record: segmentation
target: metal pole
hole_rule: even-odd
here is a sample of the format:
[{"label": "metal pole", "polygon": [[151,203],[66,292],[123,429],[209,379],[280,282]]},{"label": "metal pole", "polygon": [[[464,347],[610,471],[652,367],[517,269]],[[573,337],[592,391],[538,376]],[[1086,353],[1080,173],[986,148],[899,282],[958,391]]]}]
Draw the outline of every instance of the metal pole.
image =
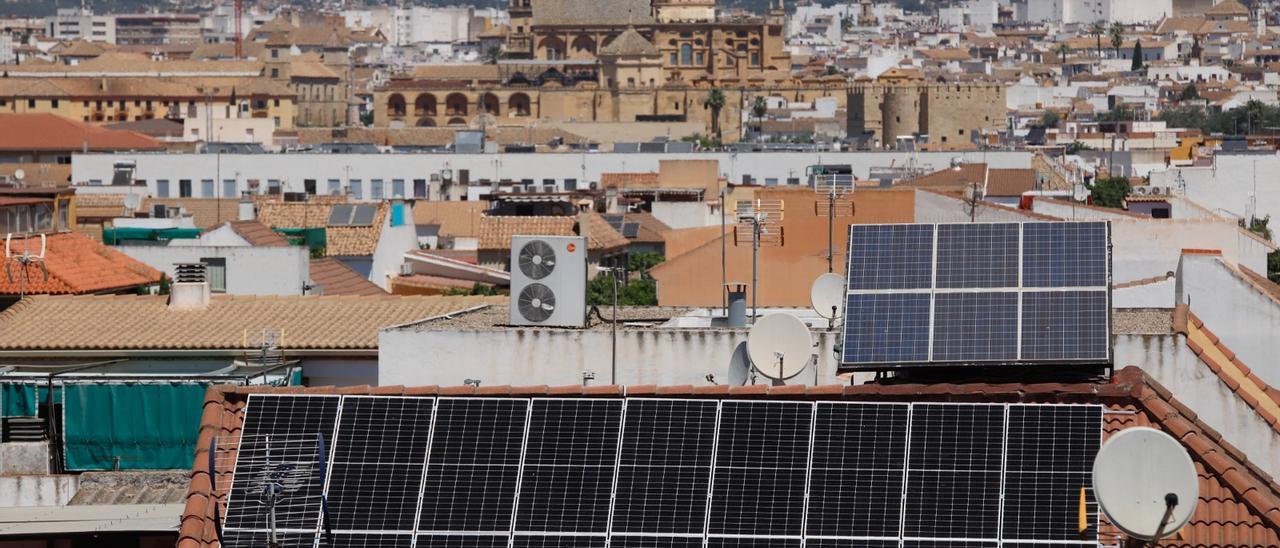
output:
[{"label": "metal pole", "polygon": [[616,371],[617,357],[616,349],[617,337],[618,301],[618,271],[615,269],[612,273],[614,278],[613,289],[613,309],[611,326],[612,336],[611,350],[612,354],[611,363],[611,384],[617,385]]},{"label": "metal pole", "polygon": [[828,237],[828,273],[833,273],[833,242],[834,210],[835,190],[833,186],[829,191]]},{"label": "metal pole", "polygon": [[726,318],[728,318],[727,283],[727,235],[725,234],[726,224],[727,192],[727,188],[721,190],[720,194],[721,210],[721,228],[722,274],[722,308]]},{"label": "metal pole", "polygon": [[753,256],[752,289],[752,324],[758,316],[757,306],[758,294],[758,255],[760,231],[759,219],[758,216],[753,216],[753,235],[752,242]]}]

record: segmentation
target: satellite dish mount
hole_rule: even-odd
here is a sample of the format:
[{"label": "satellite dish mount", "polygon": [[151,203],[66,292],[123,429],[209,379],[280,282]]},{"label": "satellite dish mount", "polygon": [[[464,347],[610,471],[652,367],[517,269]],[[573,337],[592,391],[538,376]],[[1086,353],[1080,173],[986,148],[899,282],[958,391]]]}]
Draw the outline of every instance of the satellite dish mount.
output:
[{"label": "satellite dish mount", "polygon": [[19,252],[14,247],[15,239],[14,234],[10,233],[6,235],[4,244],[5,258],[4,270],[9,284],[19,284],[19,298],[24,297],[29,275],[28,267],[34,267],[38,268],[43,280],[48,281],[48,271],[44,260],[47,248],[47,236],[43,233],[36,235],[39,239],[39,252],[33,252],[31,243],[34,237],[26,234],[17,236],[17,240],[22,242],[23,251]]}]

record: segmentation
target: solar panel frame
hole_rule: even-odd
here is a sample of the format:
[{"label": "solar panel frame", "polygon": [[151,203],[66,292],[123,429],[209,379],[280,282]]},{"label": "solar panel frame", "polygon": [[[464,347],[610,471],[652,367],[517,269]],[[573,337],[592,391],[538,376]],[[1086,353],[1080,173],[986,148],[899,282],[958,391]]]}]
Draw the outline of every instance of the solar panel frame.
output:
[{"label": "solar panel frame", "polygon": [[[343,397],[338,420],[338,427],[331,447],[325,492],[328,498],[331,525],[336,532],[363,531],[397,531],[412,537],[420,512],[423,477],[432,434],[436,399],[423,397],[351,395]],[[385,432],[394,436],[390,453],[386,444],[380,444],[374,452],[369,448],[375,440],[373,433],[380,427],[385,427]],[[401,406],[393,424],[392,415],[395,405]],[[381,421],[374,415],[381,411],[386,413]],[[394,511],[397,495],[399,510]],[[387,440],[385,435],[375,441]]]},{"label": "solar panel frame", "polygon": [[329,218],[327,220],[327,226],[351,226],[351,219],[355,209],[355,204],[334,204],[330,210]]},{"label": "solar panel frame", "polygon": [[[850,230],[846,309],[840,369],[873,371],[942,366],[1050,364],[1108,367],[1114,360],[1110,342],[1111,270],[1110,223],[1103,221],[1072,222],[968,223],[853,225]],[[924,258],[920,235],[929,231],[919,227],[932,227],[931,268],[915,267],[917,282],[892,282],[880,278],[904,273],[905,256]],[[1083,292],[1089,296],[1075,298],[1080,305],[1058,304],[1051,314],[1036,316],[1026,303],[1044,303]],[[1082,339],[1054,344],[1052,333],[1045,334],[1046,325],[1059,327]],[[921,300],[927,300],[927,353],[919,352],[919,340],[926,328],[920,326]],[[1085,272],[1048,276],[1044,272],[1071,268],[1079,263]],[[1062,247],[1072,247],[1071,262],[1054,257]],[[978,311],[977,298],[1000,306]],[[912,328],[902,327],[904,315],[917,318]],[[1028,320],[1038,321],[1039,332],[1028,331]],[[917,281],[926,270],[932,273],[928,284]],[[967,296],[976,293],[989,295],[982,298]],[[1004,292],[1017,297],[997,296]]]},{"label": "solar panel frame", "polygon": [[378,205],[374,204],[356,204],[351,215],[349,226],[371,226],[376,218]]}]

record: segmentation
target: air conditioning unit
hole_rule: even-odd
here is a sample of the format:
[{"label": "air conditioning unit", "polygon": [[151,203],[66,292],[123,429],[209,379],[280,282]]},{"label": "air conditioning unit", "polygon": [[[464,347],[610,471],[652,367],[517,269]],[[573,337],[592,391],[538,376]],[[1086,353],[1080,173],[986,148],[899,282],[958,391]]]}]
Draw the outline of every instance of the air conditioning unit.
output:
[{"label": "air conditioning unit", "polygon": [[151,214],[152,218],[167,218],[168,207],[163,204],[152,204],[152,212]]},{"label": "air conditioning unit", "polygon": [[586,318],[587,246],[585,238],[574,236],[513,236],[511,248],[511,276],[510,325],[527,326],[584,327]]},{"label": "air conditioning unit", "polygon": [[414,272],[413,264],[407,262],[400,265],[400,276],[413,276]]},{"label": "air conditioning unit", "polygon": [[1133,193],[1137,195],[1146,195],[1150,193],[1150,189],[1145,186],[1137,186],[1133,188]]},{"label": "air conditioning unit", "polygon": [[1166,188],[1162,187],[1151,187],[1149,193],[1152,195],[1163,195],[1168,193]]}]

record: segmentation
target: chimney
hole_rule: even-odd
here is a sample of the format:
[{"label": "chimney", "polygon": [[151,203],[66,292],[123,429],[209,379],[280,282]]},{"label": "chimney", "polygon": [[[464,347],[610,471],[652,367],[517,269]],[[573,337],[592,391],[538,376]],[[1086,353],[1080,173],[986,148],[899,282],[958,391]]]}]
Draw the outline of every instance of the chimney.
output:
[{"label": "chimney", "polygon": [[256,219],[256,215],[255,206],[251,198],[244,196],[241,199],[238,205],[238,220],[243,221],[251,221]]},{"label": "chimney", "polygon": [[168,306],[169,310],[202,310],[207,308],[210,301],[210,287],[206,278],[206,266],[201,263],[181,263],[175,265],[176,269],[175,278],[171,285]]}]

